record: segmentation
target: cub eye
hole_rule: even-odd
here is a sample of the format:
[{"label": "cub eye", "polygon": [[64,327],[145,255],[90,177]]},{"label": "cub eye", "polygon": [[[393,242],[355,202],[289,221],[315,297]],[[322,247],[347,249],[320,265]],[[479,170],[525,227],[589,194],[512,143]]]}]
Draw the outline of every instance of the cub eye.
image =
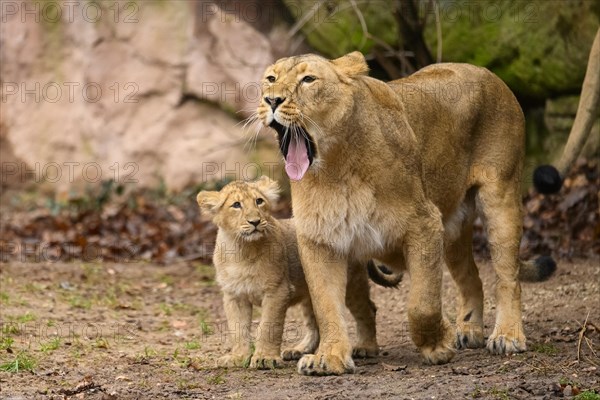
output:
[{"label": "cub eye", "polygon": [[264,199],[260,198],[257,198],[256,200],[256,204],[260,206],[260,205],[264,203]]},{"label": "cub eye", "polygon": [[234,202],[231,207],[234,208],[239,208],[237,209],[241,208],[241,203],[239,202]]},{"label": "cub eye", "polygon": [[310,83],[316,80],[317,79],[313,76],[309,76],[311,75],[307,76],[306,76],[302,78],[302,82],[305,83]]},{"label": "cub eye", "polygon": [[276,78],[274,76],[270,75],[266,77],[267,81],[271,83],[275,82]]}]

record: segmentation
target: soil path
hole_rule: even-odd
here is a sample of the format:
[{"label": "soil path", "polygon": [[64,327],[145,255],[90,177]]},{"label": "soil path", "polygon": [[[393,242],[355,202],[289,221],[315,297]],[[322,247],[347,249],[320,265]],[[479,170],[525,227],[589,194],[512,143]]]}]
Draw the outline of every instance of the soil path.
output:
[{"label": "soil path", "polygon": [[[2,332],[0,338],[0,363],[4,370],[15,366],[15,360],[19,361],[20,373],[0,371],[0,397],[4,399],[61,398],[106,399],[209,399],[287,399],[310,398],[317,399],[358,398],[381,399],[549,399],[572,395],[584,390],[600,390],[600,270],[597,260],[579,260],[572,263],[562,261],[557,272],[548,282],[523,285],[524,320],[529,352],[512,356],[491,356],[483,349],[461,351],[449,365],[425,366],[407,335],[406,318],[407,277],[398,290],[373,287],[372,295],[377,306],[378,338],[381,349],[380,357],[358,361],[356,374],[337,377],[304,377],[295,373],[295,362],[275,370],[213,369],[215,359],[227,351],[218,330],[224,318],[220,292],[214,281],[214,268],[198,264],[180,264],[167,267],[140,263],[132,264],[1,264],[0,297]],[[486,296],[485,309],[486,334],[490,334],[494,313],[493,285],[494,275],[489,263],[481,262],[480,267]],[[455,289],[446,273],[444,295],[446,312],[453,319]],[[286,339],[290,343],[299,336],[297,314],[291,309],[287,318]]]}]

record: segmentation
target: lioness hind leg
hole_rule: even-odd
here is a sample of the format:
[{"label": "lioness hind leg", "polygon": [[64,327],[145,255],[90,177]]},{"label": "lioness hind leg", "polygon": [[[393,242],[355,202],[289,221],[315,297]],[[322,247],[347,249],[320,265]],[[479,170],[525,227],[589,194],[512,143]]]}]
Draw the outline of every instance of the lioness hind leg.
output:
[{"label": "lioness hind leg", "polygon": [[418,216],[416,222],[410,225],[416,227],[405,236],[405,257],[410,275],[410,289],[408,303],[408,317],[410,334],[413,341],[419,348],[426,362],[432,364],[443,364],[449,362],[455,354],[455,333],[451,325],[443,315],[442,310],[441,292],[442,282],[442,270],[444,266],[443,245],[443,227],[439,211],[432,205],[428,205],[427,214]]},{"label": "lioness hind leg", "polygon": [[376,338],[376,307],[370,298],[370,290],[367,269],[363,264],[357,263],[351,263],[349,267],[349,274],[346,292],[346,304],[355,319],[357,328],[357,340],[352,353],[353,357],[362,358],[373,357],[377,355],[379,350]]},{"label": "lioness hind leg", "polygon": [[487,347],[490,352],[497,354],[522,352],[526,350],[526,339],[523,330],[521,312],[521,287],[518,279],[519,265],[518,253],[522,227],[520,194],[514,182],[494,182],[480,187],[478,195],[479,203],[486,218],[487,231],[492,261],[497,276],[495,293],[497,310],[495,327],[487,342]]},{"label": "lioness hind leg", "polygon": [[319,342],[319,333],[317,324],[310,299],[311,298],[307,298],[300,303],[304,322],[303,340],[292,348],[284,349],[281,354],[281,358],[287,361],[292,360],[298,360],[305,354],[313,354],[317,349]]},{"label": "lioness hind leg", "polygon": [[456,333],[456,345],[457,349],[466,348],[478,348],[484,346],[483,321],[483,296],[482,283],[473,257],[472,242],[472,225],[475,214],[474,199],[472,198],[467,200],[465,204],[467,211],[465,218],[461,223],[459,237],[452,242],[449,237],[445,250],[445,256],[447,265],[459,292],[457,300]]}]

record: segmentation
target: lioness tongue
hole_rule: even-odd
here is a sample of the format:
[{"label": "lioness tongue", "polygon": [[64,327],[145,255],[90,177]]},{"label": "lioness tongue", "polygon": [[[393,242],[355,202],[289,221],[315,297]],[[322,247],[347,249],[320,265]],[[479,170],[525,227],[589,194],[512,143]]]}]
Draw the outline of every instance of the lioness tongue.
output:
[{"label": "lioness tongue", "polygon": [[296,181],[301,180],[309,167],[309,163],[308,154],[305,142],[302,138],[292,135],[288,149],[288,151],[285,162],[285,170],[291,180]]}]

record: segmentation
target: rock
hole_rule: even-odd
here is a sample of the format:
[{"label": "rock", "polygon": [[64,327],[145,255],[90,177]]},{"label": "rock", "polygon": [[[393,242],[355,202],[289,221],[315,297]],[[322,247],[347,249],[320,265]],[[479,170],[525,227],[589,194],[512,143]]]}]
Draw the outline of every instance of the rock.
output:
[{"label": "rock", "polygon": [[[499,2],[495,0],[461,1],[440,0],[439,19],[442,30],[442,62],[465,62],[486,67],[500,76],[519,97],[539,100],[560,95],[579,92],[585,72],[590,48],[598,26],[598,8],[590,1],[568,1],[568,7],[564,2],[543,0]],[[339,0],[316,3],[312,0],[284,0],[310,45],[324,55],[335,57],[357,49],[369,56],[376,41],[364,38],[362,24],[357,12],[350,2]],[[394,2],[380,1],[355,2],[369,32],[378,42],[397,49],[399,41],[396,22],[393,13]],[[425,38],[432,54],[436,55],[438,39],[435,13],[430,2],[416,1],[419,12],[426,20]],[[397,2],[404,8],[409,2]]]},{"label": "rock", "polygon": [[563,390],[563,395],[566,397],[571,397],[573,394],[573,389],[571,385],[567,385]]},{"label": "rock", "polygon": [[[26,181],[55,192],[65,193],[110,179],[140,186],[154,186],[163,182],[169,190],[178,190],[206,179],[224,179],[226,169],[231,177],[252,178],[256,168],[242,177],[244,169],[256,156],[243,147],[248,137],[239,122],[254,111],[259,99],[257,82],[266,66],[275,60],[269,36],[271,26],[263,24],[261,33],[244,20],[244,13],[233,16],[222,11],[214,3],[209,12],[194,2],[121,2],[118,14],[112,3],[95,2],[83,13],[82,6],[69,15],[63,2],[56,3],[64,10],[60,19],[50,20],[43,10],[43,2],[36,2],[39,15],[23,14],[20,2],[14,2],[17,12],[4,14],[0,30],[0,74],[2,78],[2,157],[17,171],[3,171],[2,184],[19,185]],[[277,155],[275,141],[270,139],[271,146],[265,152]],[[285,39],[278,42],[280,51]]]}]

